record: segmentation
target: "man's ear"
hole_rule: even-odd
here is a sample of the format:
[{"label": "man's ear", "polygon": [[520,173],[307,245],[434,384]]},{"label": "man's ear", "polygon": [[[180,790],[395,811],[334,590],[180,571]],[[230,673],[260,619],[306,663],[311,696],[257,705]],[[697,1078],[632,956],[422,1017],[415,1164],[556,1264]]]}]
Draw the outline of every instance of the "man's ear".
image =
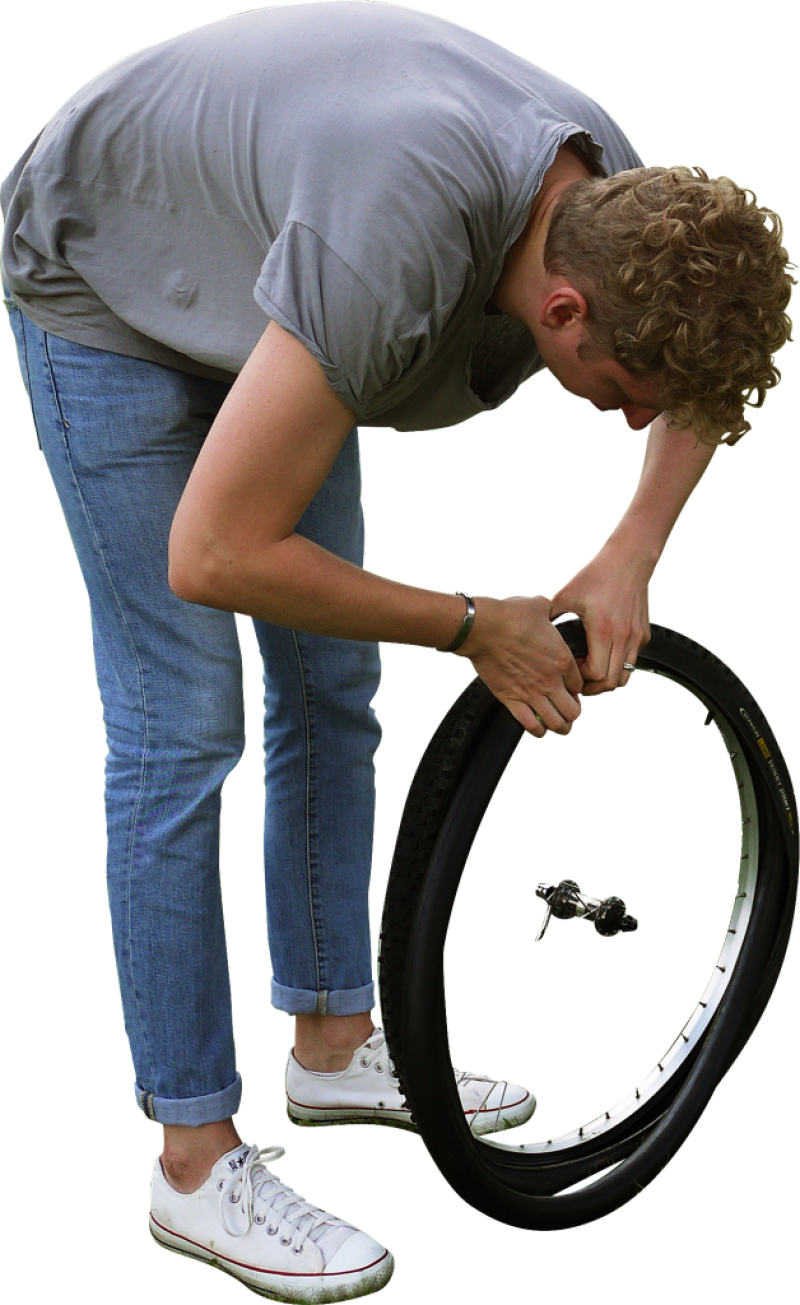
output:
[{"label": "man's ear", "polygon": [[541,305],[539,320],[541,325],[551,329],[583,327],[588,317],[588,304],[582,293],[566,282],[549,293]]}]

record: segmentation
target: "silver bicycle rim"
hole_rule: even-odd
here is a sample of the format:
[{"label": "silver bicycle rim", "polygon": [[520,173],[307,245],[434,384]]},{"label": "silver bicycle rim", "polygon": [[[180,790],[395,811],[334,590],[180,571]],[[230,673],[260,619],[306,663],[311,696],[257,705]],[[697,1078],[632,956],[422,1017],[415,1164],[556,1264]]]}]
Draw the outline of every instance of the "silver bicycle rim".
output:
[{"label": "silver bicycle rim", "polygon": [[[475,1137],[481,1144],[508,1152],[538,1154],[557,1154],[600,1136],[635,1114],[678,1072],[704,1035],[724,996],[747,932],[758,875],[759,833],[756,798],[750,770],[730,725],[715,715],[713,707],[702,694],[692,691],[712,714],[712,720],[725,742],[738,788],[742,830],[738,885],[724,942],[710,979],[699,1001],[675,1039],[653,1069],[636,1086],[633,1091],[597,1117],[561,1136],[541,1142],[512,1145],[491,1137]],[[675,675],[655,669],[651,672],[681,684]]]}]

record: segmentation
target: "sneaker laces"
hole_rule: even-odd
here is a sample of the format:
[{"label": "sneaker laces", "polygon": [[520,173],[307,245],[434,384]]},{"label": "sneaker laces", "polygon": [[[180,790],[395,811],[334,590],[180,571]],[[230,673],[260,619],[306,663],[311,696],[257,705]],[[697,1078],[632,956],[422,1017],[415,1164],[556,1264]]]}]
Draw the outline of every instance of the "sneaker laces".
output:
[{"label": "sneaker laces", "polygon": [[[276,1233],[282,1222],[293,1230],[291,1237],[281,1239],[287,1246],[295,1231],[301,1234],[294,1248],[297,1254],[301,1253],[306,1238],[316,1241],[326,1227],[342,1225],[343,1221],[313,1205],[297,1195],[266,1168],[265,1160],[271,1162],[278,1160],[286,1153],[282,1147],[269,1147],[261,1149],[251,1146],[241,1167],[220,1185],[220,1212],[223,1225],[232,1236],[242,1236],[250,1230],[253,1221],[265,1224],[268,1212],[273,1214],[274,1220],[268,1227]],[[236,1204],[240,1202],[245,1226],[233,1227],[227,1217],[228,1202]],[[256,1213],[256,1202],[264,1207]]]},{"label": "sneaker laces", "polygon": [[361,1065],[365,1068],[370,1068],[381,1055],[385,1055],[388,1068],[389,1081],[393,1087],[399,1087],[399,1080],[396,1074],[394,1066],[388,1055],[388,1050],[385,1035],[381,1028],[375,1028],[369,1039],[359,1048]]}]

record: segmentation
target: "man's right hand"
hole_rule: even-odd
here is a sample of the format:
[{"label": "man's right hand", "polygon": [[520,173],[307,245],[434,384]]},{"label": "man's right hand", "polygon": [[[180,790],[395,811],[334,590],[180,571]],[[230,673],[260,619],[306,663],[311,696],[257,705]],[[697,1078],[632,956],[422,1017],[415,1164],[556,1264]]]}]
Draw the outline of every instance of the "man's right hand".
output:
[{"label": "man's right hand", "polygon": [[468,657],[487,686],[529,733],[542,738],[547,731],[567,735],[581,711],[578,695],[583,687],[583,677],[568,647],[549,620],[550,600],[540,597],[513,597],[502,600],[485,597],[475,599],[475,620],[472,630],[455,654]]}]

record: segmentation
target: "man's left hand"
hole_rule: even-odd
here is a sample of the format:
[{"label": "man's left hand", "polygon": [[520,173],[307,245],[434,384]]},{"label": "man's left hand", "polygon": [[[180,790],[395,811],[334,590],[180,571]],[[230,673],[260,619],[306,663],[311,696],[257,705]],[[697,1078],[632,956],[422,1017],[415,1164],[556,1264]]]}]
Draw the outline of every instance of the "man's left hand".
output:
[{"label": "man's left hand", "polygon": [[587,636],[588,656],[576,661],[584,679],[583,694],[589,696],[627,685],[631,672],[624,669],[624,663],[635,665],[640,650],[649,641],[648,586],[653,567],[651,562],[609,541],[590,563],[556,594],[551,603],[550,620],[571,612],[581,617]]}]

